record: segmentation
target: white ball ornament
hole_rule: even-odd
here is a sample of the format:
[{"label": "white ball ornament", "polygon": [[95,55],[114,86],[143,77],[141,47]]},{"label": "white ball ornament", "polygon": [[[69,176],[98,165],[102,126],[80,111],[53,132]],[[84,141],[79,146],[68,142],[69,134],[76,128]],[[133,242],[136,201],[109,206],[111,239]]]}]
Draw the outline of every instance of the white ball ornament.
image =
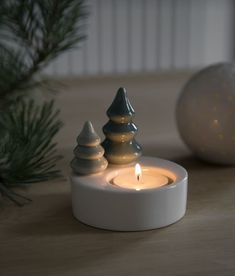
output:
[{"label": "white ball ornament", "polygon": [[186,84],[180,96],[177,104],[176,113],[177,124],[181,137],[191,150],[200,158],[207,161],[220,164],[235,164],[235,63],[220,63],[205,68],[194,75]]}]

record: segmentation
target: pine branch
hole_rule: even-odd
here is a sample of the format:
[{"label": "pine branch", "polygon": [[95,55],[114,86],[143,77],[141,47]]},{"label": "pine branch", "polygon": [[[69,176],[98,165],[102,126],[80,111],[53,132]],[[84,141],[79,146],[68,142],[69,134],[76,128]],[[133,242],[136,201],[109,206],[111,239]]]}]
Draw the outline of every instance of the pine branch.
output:
[{"label": "pine branch", "polygon": [[[6,101],[13,96],[16,92],[23,91],[29,86],[31,87],[34,82],[34,76],[44,68],[59,55],[68,50],[76,46],[76,44],[84,39],[83,30],[83,26],[84,19],[87,15],[85,6],[83,0],[2,0],[0,4],[0,35],[1,39],[0,50],[0,57],[4,66],[0,66],[0,79],[5,80],[0,82],[0,101]],[[11,66],[13,61],[16,61],[16,67]],[[11,72],[9,76],[8,72]]]},{"label": "pine branch", "polygon": [[21,186],[26,184],[50,180],[61,176],[60,171],[55,168],[56,162],[61,158],[56,151],[56,143],[52,142],[54,137],[62,126],[62,122],[58,119],[59,111],[54,109],[54,105],[53,101],[49,102],[45,102],[42,106],[37,106],[33,100],[27,101],[21,99],[12,104],[10,110],[0,115],[0,127],[3,137],[0,146],[0,192],[12,200],[13,197],[16,202],[16,194],[12,191],[12,187],[17,186]]},{"label": "pine branch", "polygon": [[75,46],[84,39],[83,30],[83,22],[87,15],[84,0],[0,0],[0,135],[0,192],[21,207],[24,202],[30,200],[17,194],[13,190],[13,186],[22,186],[27,184],[49,180],[60,176],[60,172],[55,166],[60,157],[56,151],[56,144],[52,140],[62,125],[58,117],[59,111],[54,109],[53,102],[45,103],[41,106],[37,106],[34,101],[27,101],[21,100],[26,92],[32,91],[35,86],[39,86],[47,82],[39,74],[49,63],[61,54]]},{"label": "pine branch", "polygon": [[27,101],[19,100],[12,105],[10,110],[2,115],[0,121],[0,127],[4,132],[4,137],[2,140],[0,147],[0,176],[6,186],[11,186],[28,183],[43,181],[60,176],[59,171],[54,168],[56,163],[61,157],[55,153],[56,143],[51,143],[54,137],[61,127],[62,123],[58,118],[59,110],[54,110],[54,106],[53,102],[45,103],[40,107],[35,104],[33,100]]}]

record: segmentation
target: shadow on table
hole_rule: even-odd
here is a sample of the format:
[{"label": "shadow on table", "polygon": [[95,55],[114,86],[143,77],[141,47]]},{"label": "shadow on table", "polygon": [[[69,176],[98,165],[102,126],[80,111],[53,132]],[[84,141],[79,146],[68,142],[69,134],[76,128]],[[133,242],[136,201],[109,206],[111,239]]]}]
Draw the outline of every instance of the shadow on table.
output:
[{"label": "shadow on table", "polygon": [[[48,235],[69,235],[86,233],[91,232],[96,232],[98,231],[94,228],[81,223],[73,217],[70,196],[67,194],[51,194],[49,195],[44,195],[36,196],[32,198],[32,203],[28,205],[23,207],[26,212],[28,211],[25,209],[31,209],[32,213],[30,219],[28,217],[27,222],[23,222],[13,229],[13,231],[23,235],[30,235],[34,236],[37,235],[41,236]],[[104,230],[99,230],[100,233],[104,233]]]},{"label": "shadow on table", "polygon": [[34,269],[38,268],[41,274],[36,275],[55,275],[55,266],[58,270],[59,274],[74,271],[74,275],[79,275],[93,267],[94,270],[103,263],[107,263],[115,258],[122,256],[123,252],[132,251],[139,247],[138,244],[143,243],[151,239],[152,235],[158,236],[163,230],[154,231],[142,232],[129,233],[125,232],[115,232],[96,229],[85,225],[76,220],[72,215],[70,198],[68,194],[58,195],[46,195],[34,197],[31,205],[25,207],[19,211],[17,220],[6,229],[8,235],[16,238],[12,241],[13,247],[20,248],[19,254],[27,256],[27,268],[32,266]]},{"label": "shadow on table", "polygon": [[[23,236],[61,236],[65,235],[76,236],[95,234],[104,235],[114,235],[112,234],[121,235],[131,233],[141,233],[139,232],[124,232],[110,231],[108,230],[95,228],[82,223],[75,218],[72,213],[72,209],[70,195],[66,194],[52,194],[50,195],[44,195],[36,196],[32,199],[32,203],[23,207],[25,212],[27,216],[27,220],[21,219],[20,223],[19,223],[10,229],[11,232],[16,233]],[[148,230],[150,231],[145,231],[150,233],[153,230]],[[28,215],[27,212],[30,212],[30,216]]]},{"label": "shadow on table", "polygon": [[55,262],[59,267],[61,262],[61,271],[68,269],[75,269],[79,271],[113,258],[120,255],[127,250],[133,251],[139,243],[148,241],[153,235],[158,236],[164,231],[163,229],[140,232],[117,232],[98,229],[83,224],[74,218],[72,214],[70,196],[67,194],[53,194],[49,195],[34,196],[32,204],[24,207],[24,210],[19,216],[17,221],[7,229],[8,234],[20,237],[16,240],[19,242],[29,241],[24,246],[24,250],[30,250],[31,254],[28,259],[29,263],[31,256],[37,256],[37,265],[40,263],[47,263],[47,267],[44,268],[47,272],[53,269]]},{"label": "shadow on table", "polygon": [[223,204],[222,195],[228,194],[228,199],[230,192],[234,186],[235,166],[229,166],[214,164],[200,160],[190,153],[185,150],[173,145],[167,145],[155,146],[145,145],[145,154],[148,155],[170,160],[182,166],[187,170],[189,175],[188,182],[188,208],[190,212],[199,211],[203,211],[208,208],[208,209],[213,208],[214,201],[218,205],[219,203]]}]

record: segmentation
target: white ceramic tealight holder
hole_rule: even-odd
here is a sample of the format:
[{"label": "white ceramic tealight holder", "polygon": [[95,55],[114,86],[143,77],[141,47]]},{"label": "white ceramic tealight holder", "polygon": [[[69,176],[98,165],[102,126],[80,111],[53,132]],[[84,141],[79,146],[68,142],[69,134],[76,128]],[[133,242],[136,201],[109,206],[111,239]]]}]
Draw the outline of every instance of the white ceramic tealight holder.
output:
[{"label": "white ceramic tealight holder", "polygon": [[[177,164],[163,159],[148,157],[142,157],[138,160],[144,175],[150,171],[152,176],[160,179],[164,185],[154,186],[148,185],[148,178],[146,178],[146,182],[144,186],[138,187],[131,187],[125,186],[125,175],[130,175],[134,171],[135,163],[123,166],[117,166],[111,165],[105,171],[95,174],[80,176],[72,174],[71,179],[72,207],[74,216],[81,222],[94,227],[111,230],[120,231],[140,231],[164,227],[174,223],[181,219],[184,215],[186,211],[188,175],[185,169]],[[123,185],[117,185],[119,177]],[[167,183],[163,183],[166,178],[168,179]]]}]

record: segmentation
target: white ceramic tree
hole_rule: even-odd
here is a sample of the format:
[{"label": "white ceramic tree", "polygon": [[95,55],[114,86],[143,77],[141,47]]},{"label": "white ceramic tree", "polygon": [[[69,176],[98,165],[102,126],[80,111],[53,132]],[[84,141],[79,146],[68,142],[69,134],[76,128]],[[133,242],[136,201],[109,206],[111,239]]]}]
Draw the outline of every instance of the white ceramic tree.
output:
[{"label": "white ceramic tree", "polygon": [[100,143],[101,142],[100,138],[95,131],[91,122],[86,121],[81,132],[77,138],[78,145],[74,150],[74,154],[75,156],[71,163],[71,166],[74,172],[78,174],[91,174],[100,172],[106,169],[108,163],[104,156],[104,150]]}]

